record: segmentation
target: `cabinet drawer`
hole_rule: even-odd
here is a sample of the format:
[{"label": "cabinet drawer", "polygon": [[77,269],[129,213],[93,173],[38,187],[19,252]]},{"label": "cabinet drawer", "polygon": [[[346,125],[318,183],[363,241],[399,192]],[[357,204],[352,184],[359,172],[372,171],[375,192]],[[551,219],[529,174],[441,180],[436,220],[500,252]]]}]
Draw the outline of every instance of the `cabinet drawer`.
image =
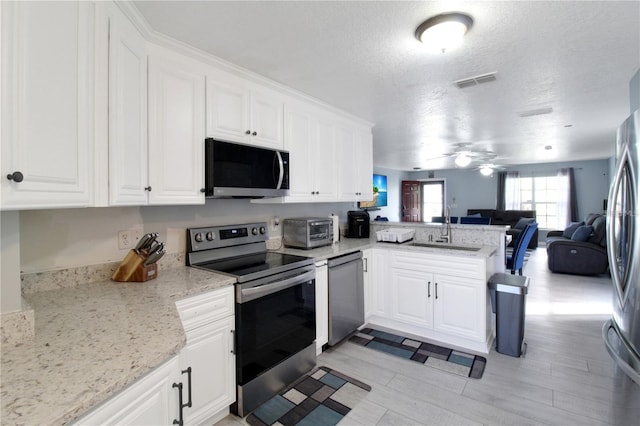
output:
[{"label": "cabinet drawer", "polygon": [[234,287],[230,286],[222,289],[213,291],[200,295],[177,301],[176,305],[185,331],[189,331],[208,323],[234,314]]}]

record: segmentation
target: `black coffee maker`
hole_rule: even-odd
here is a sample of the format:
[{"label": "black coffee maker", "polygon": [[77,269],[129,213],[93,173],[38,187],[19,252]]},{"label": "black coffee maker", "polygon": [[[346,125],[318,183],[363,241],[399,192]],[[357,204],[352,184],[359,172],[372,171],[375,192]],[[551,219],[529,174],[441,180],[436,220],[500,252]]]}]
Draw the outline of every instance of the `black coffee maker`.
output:
[{"label": "black coffee maker", "polygon": [[347,238],[369,238],[370,232],[370,218],[368,212],[360,210],[356,211],[348,211],[348,223]]}]

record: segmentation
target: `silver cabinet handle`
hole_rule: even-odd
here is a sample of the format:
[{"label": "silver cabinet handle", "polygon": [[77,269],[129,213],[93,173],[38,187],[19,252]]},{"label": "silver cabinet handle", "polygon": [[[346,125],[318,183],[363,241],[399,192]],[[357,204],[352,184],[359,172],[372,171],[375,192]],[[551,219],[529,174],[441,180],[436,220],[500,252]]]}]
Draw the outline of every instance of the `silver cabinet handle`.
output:
[{"label": "silver cabinet handle", "polygon": [[430,287],[431,283],[429,280],[428,285],[428,298],[432,297],[431,296]]}]

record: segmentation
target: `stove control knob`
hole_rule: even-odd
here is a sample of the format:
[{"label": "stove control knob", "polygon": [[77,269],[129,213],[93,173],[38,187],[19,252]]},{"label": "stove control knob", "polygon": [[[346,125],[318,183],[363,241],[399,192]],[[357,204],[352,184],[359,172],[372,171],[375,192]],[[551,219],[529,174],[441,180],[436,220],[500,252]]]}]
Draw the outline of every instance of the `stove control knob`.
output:
[{"label": "stove control knob", "polygon": [[195,236],[195,241],[197,242],[201,242],[203,241],[203,237],[202,233],[197,233]]},{"label": "stove control knob", "polygon": [[263,226],[261,226],[259,230],[260,234],[264,235],[266,231],[266,228]]},{"label": "stove control knob", "polygon": [[212,232],[207,232],[206,237],[207,240],[209,241],[213,241],[215,238],[215,234]]},{"label": "stove control knob", "polygon": [[257,235],[258,233],[258,229],[254,227],[251,232],[252,232],[252,235]]}]

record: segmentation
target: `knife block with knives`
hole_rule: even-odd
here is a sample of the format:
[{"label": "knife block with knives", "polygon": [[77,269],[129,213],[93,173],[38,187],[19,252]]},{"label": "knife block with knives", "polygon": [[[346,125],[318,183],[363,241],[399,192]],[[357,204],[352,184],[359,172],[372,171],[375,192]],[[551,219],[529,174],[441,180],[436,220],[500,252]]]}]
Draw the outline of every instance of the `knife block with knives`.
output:
[{"label": "knife block with knives", "polygon": [[142,237],[134,249],[130,250],[113,274],[111,278],[115,281],[124,282],[144,282],[153,279],[157,277],[157,261],[166,253],[163,243],[157,241],[158,233],[148,233]]}]

